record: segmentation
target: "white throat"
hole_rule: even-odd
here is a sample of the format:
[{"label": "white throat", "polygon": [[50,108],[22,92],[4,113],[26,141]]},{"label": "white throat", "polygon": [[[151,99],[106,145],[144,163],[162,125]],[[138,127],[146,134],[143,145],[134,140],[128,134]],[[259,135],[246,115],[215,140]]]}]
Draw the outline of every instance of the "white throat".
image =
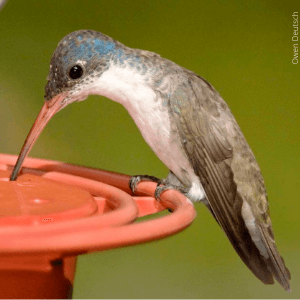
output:
[{"label": "white throat", "polygon": [[92,92],[98,94],[102,95],[115,101],[125,106],[128,110],[131,109],[127,106],[135,105],[141,105],[140,102],[153,102],[156,96],[155,92],[151,88],[146,81],[147,75],[142,75],[138,73],[134,70],[130,68],[122,68],[116,65],[112,64],[109,69],[102,74],[99,79],[95,81],[92,88]]},{"label": "white throat", "polygon": [[115,101],[123,105],[127,110],[140,130],[145,140],[161,159],[160,154],[165,150],[170,137],[170,120],[167,108],[162,106],[161,99],[157,98],[157,95],[148,83],[147,75],[142,75],[130,68],[121,68],[115,65],[111,65],[109,69],[101,75],[99,79],[95,81],[91,89],[90,93],[102,95]]}]

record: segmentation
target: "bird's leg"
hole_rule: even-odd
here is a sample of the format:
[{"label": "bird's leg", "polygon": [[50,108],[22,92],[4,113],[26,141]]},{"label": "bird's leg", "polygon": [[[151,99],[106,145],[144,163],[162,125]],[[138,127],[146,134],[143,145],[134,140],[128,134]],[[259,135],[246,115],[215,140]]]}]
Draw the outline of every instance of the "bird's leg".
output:
[{"label": "bird's leg", "polygon": [[162,193],[167,190],[174,190],[178,191],[184,195],[186,195],[188,192],[188,188],[186,188],[181,186],[177,186],[172,184],[168,182],[166,182],[162,185],[160,185],[158,184],[154,194],[156,200],[159,201],[160,201],[160,197],[161,193]]},{"label": "bird's leg", "polygon": [[[162,193],[167,190],[174,190],[178,191],[184,195],[185,195],[188,193],[188,189],[182,186],[178,186],[170,183],[167,179],[165,179],[165,183],[162,185],[160,185],[158,184],[154,194],[155,198],[158,202],[160,201],[160,197],[161,193]],[[167,208],[172,214],[173,210],[169,208]]]},{"label": "bird's leg", "polygon": [[129,186],[133,193],[135,193],[137,186],[141,181],[148,181],[155,182],[159,185],[165,184],[166,179],[160,179],[154,176],[144,175],[136,175],[131,177],[129,182]]},{"label": "bird's leg", "polygon": [[135,175],[137,176],[132,176],[129,182],[130,189],[131,189],[134,194],[135,192],[138,184],[142,181],[149,181],[156,182],[157,186],[154,195],[156,200],[159,201],[161,193],[162,193],[167,190],[176,190],[180,192],[185,195],[188,193],[188,189],[183,186],[170,183],[169,179],[168,181],[169,176],[165,179],[160,179],[156,177],[147,175]]}]

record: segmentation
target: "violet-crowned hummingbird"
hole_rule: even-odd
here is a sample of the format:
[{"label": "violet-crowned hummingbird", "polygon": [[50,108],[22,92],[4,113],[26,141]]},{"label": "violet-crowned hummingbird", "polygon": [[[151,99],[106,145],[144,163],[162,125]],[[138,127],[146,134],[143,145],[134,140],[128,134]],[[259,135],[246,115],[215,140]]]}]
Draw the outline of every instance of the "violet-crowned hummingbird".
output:
[{"label": "violet-crowned hummingbird", "polygon": [[81,30],[69,34],[60,42],[51,59],[49,76],[45,91],[45,102],[24,144],[10,179],[16,180],[23,161],[44,127],[53,115],[72,102],[85,100],[89,94],[103,95],[123,105],[131,115],[146,141],[164,164],[169,168],[170,172],[166,179],[162,180],[149,176],[134,176],[130,182],[133,191],[140,180],[153,180],[159,182],[155,196],[159,198],[160,193],[167,189],[177,189],[192,201],[202,201],[208,208],[229,239],[237,253],[256,277],[266,284],[273,284],[273,276],[286,291],[290,291],[290,274],[275,245],[264,181],[255,158],[238,125],[227,105],[212,85],[196,74],[152,52],[130,48],[99,32],[88,30]]}]

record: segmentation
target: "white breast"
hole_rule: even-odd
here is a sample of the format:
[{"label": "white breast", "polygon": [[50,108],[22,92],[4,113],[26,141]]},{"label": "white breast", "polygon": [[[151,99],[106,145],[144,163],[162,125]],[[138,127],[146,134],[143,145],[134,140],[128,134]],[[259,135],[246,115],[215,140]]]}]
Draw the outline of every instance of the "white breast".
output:
[{"label": "white breast", "polygon": [[120,68],[116,66],[111,66],[109,70],[102,74],[102,76],[96,81],[90,93],[99,94],[109,98],[121,104],[126,108],[138,127],[145,140],[160,159],[184,184],[192,188],[190,192],[193,199],[199,199],[203,197],[201,185],[198,178],[195,174],[179,142],[179,138],[177,134],[171,127],[170,117],[167,107],[163,106],[158,94],[149,86],[144,76],[141,75],[128,68]]}]

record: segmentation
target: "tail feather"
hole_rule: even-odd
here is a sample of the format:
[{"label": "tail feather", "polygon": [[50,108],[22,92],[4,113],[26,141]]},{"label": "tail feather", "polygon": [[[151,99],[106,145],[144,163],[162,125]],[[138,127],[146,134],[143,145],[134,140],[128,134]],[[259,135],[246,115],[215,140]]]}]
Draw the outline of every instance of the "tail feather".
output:
[{"label": "tail feather", "polygon": [[[273,276],[287,292],[291,292],[289,281],[291,277],[289,271],[286,267],[283,260],[278,251],[274,242],[267,237],[261,227],[262,241],[268,253],[268,258],[265,258],[260,252],[252,238],[243,219],[240,217],[233,229],[229,224],[226,214],[220,215],[217,211],[208,205],[209,209],[226,234],[231,243],[238,254],[243,261],[256,277],[265,284],[274,284]],[[205,189],[211,200],[213,197],[213,193],[211,193],[210,189]],[[237,192],[236,197],[237,202],[241,203],[240,195]],[[240,216],[242,214],[236,214]]]},{"label": "tail feather", "polygon": [[291,277],[290,273],[287,267],[285,266],[283,258],[280,255],[278,251],[274,242],[269,240],[265,235],[263,231],[261,231],[264,241],[267,246],[269,257],[267,261],[267,265],[270,271],[274,277],[279,283],[287,292],[291,292],[291,289],[289,281],[290,281]]}]

